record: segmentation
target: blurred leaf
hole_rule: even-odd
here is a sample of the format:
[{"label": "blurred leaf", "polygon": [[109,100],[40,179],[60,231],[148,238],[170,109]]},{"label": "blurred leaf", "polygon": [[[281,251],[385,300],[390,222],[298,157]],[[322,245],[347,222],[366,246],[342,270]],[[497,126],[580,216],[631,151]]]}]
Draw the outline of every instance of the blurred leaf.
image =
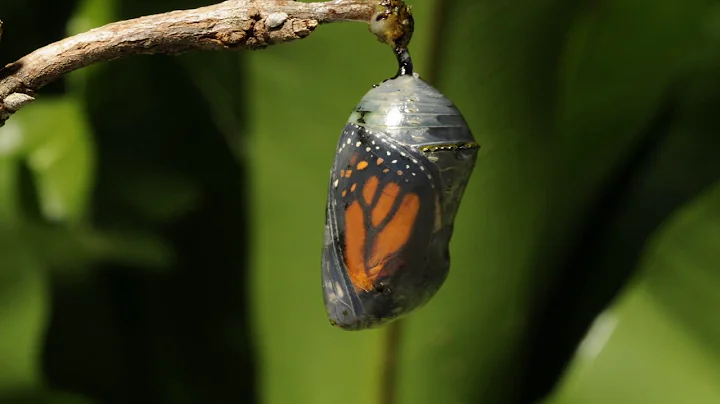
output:
[{"label": "blurred leaf", "polygon": [[42,380],[40,362],[47,312],[47,295],[45,275],[43,265],[31,252],[23,241],[15,235],[11,228],[5,227],[0,230],[0,342],[0,395],[40,387]]},{"label": "blurred leaf", "polygon": [[[67,23],[66,30],[67,36],[72,36],[115,21],[116,11],[117,6],[115,0],[79,0],[75,11]],[[78,95],[84,93],[89,77],[106,67],[107,63],[99,63],[74,71],[67,75],[66,80],[71,91]]]},{"label": "blurred leaf", "polygon": [[93,402],[80,395],[70,393],[39,390],[35,390],[31,392],[19,393],[4,396],[0,398],[4,403],[19,404],[90,404]]},{"label": "blurred leaf", "polygon": [[3,153],[7,156],[13,154],[22,153],[35,177],[42,212],[47,219],[54,221],[78,221],[85,215],[94,177],[94,155],[91,130],[88,126],[85,114],[76,99],[66,96],[57,98],[45,97],[32,104],[32,108],[26,108],[18,112],[13,118],[15,126],[10,127],[9,133],[3,132],[5,144],[11,143]]},{"label": "blurred leaf", "polygon": [[115,21],[115,17],[117,13],[116,1],[112,0],[79,0],[73,14],[67,23],[67,36],[72,36]]},{"label": "blurred leaf", "polygon": [[[20,112],[6,125],[0,138],[0,172],[3,179],[0,194],[6,202],[0,205],[6,222],[19,222],[21,211],[18,206],[19,180],[18,167],[21,159],[27,159],[31,171],[35,174],[38,193],[45,217],[53,221],[78,222],[86,216],[93,184],[94,172],[90,129],[87,125],[85,114],[74,98],[66,96],[43,98]],[[107,260],[142,263],[152,266],[165,266],[170,259],[170,253],[167,246],[155,236],[136,232],[131,237],[127,234],[115,234],[86,230],[81,227],[52,227],[39,224],[23,224],[28,242],[53,269],[57,266],[78,271],[96,261]],[[141,179],[132,184],[135,189],[145,186],[148,191],[172,200],[176,209],[169,209],[166,203],[157,215],[177,214],[176,210],[187,210],[194,197],[186,184],[179,184],[176,188],[167,176],[163,180],[164,193],[158,186],[158,182],[147,184],[154,178],[152,174],[142,173]],[[128,172],[136,171],[134,166]]]},{"label": "blurred leaf", "polygon": [[[673,120],[650,155],[640,161],[633,174],[627,177],[625,189],[614,211],[596,231],[599,236],[589,251],[593,260],[579,261],[587,275],[575,286],[574,311],[564,316],[562,326],[567,330],[582,317],[577,314],[597,306],[598,295],[607,294],[608,285],[620,274],[636,267],[648,240],[655,237],[660,226],[667,226],[668,218],[679,210],[705,216],[711,227],[717,213],[698,206],[686,204],[720,181],[720,163],[714,151],[720,146],[717,129],[720,124],[715,112],[720,105],[720,83],[717,66],[693,69],[691,77],[683,81],[683,90],[675,93],[677,100]],[[714,251],[717,240],[716,235],[708,233],[698,223],[686,224],[680,234],[677,226],[670,224],[663,237],[663,248],[655,247],[650,253],[675,261],[677,273],[685,276],[673,275],[674,281],[662,282],[673,287],[674,293],[665,289],[662,293],[653,292],[652,304],[660,303],[669,307],[671,311],[688,306],[682,293],[693,294],[691,306],[694,312],[700,307],[712,307],[713,302],[707,301],[702,304],[698,302],[699,283],[690,288],[686,281],[693,278],[692,273],[703,272],[714,277],[720,263],[702,250]],[[647,258],[644,271],[638,274],[641,286],[635,288],[647,289],[647,284],[658,290],[653,279],[676,271],[663,271],[657,261]],[[696,251],[697,256],[707,258],[696,263],[696,271],[691,271],[689,262],[679,263],[674,257]],[[699,327],[700,334],[708,334],[707,326],[696,323],[689,326],[687,332]],[[704,315],[686,310],[678,319]],[[720,335],[713,335],[710,341],[716,341]],[[693,237],[695,230],[704,236]],[[561,324],[554,322],[556,328]]]},{"label": "blurred leaf", "polygon": [[150,268],[167,269],[174,262],[174,253],[166,241],[152,234],[128,231],[111,231],[107,230],[99,231],[84,227],[65,228],[42,225],[26,225],[23,234],[36,251],[38,256],[54,268],[62,268],[63,276],[73,272],[81,273],[93,264],[110,261],[120,264],[135,265],[140,265]]},{"label": "blurred leaf", "polygon": [[[0,157],[0,228],[18,223],[22,219],[19,217],[20,207],[20,202],[18,194],[18,158],[4,157]],[[0,144],[9,137],[12,137],[12,131],[17,130],[15,125],[8,122],[5,126],[5,132],[0,138]]]},{"label": "blurred leaf", "polygon": [[159,164],[150,160],[139,160],[131,165],[119,164],[115,166],[110,180],[116,184],[115,192],[119,201],[132,208],[145,219],[158,223],[166,223],[183,216],[194,209],[201,203],[202,191],[201,186],[179,170]]},{"label": "blurred leaf", "polygon": [[[574,342],[583,334],[592,319],[616,293],[625,280],[638,266],[638,261],[647,242],[672,214],[720,179],[720,163],[714,151],[720,146],[720,139],[716,134],[720,123],[714,111],[720,106],[720,82],[717,78],[718,66],[688,69],[692,74],[676,83],[668,101],[671,108],[665,111],[664,123],[653,126],[638,145],[646,149],[644,153],[632,153],[635,162],[614,174],[617,178],[602,198],[613,198],[612,203],[604,203],[604,211],[594,218],[582,239],[583,247],[575,250],[575,258],[567,262],[570,274],[561,285],[561,292],[554,295],[555,310],[549,310],[544,318],[544,333],[533,336],[536,342],[566,347],[567,351],[560,349],[548,350],[535,357],[534,372],[548,371],[549,361],[560,366],[575,346]],[[565,331],[561,334],[557,333],[558,328]]]},{"label": "blurred leaf", "polygon": [[574,363],[559,390],[547,403],[606,403],[613,402],[670,404],[685,402],[708,404],[720,401],[720,387],[717,382],[720,377],[720,328],[711,314],[720,310],[720,299],[717,291],[720,286],[720,251],[716,248],[720,236],[720,180],[714,187],[676,214],[658,234],[646,252],[639,279],[628,288],[615,306],[596,320],[595,324],[579,349]]},{"label": "blurred leaf", "polygon": [[[632,147],[640,141],[644,128],[655,112],[670,87],[692,68],[696,56],[703,51],[707,38],[702,22],[706,20],[712,0],[693,0],[680,4],[674,1],[632,0],[613,0],[600,3],[591,2],[585,5],[572,26],[562,58],[559,102],[556,125],[563,149],[557,151],[566,161],[567,167],[575,169],[567,175],[574,186],[578,187],[569,200],[583,207],[582,201],[589,196],[596,196],[599,182],[613,173],[613,169],[631,156]],[[638,21],[643,21],[642,29],[638,29]]]}]

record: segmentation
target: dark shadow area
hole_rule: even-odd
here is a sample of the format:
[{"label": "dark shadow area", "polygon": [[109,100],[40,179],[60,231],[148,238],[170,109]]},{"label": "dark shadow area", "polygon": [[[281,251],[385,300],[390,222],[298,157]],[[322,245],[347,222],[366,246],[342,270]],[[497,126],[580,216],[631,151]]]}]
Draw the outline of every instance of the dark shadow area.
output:
[{"label": "dark shadow area", "polygon": [[[4,66],[39,48],[59,40],[66,36],[67,21],[75,10],[77,4],[76,0],[63,1],[41,0],[14,0],[10,1],[3,1],[2,8],[3,33],[0,42],[0,54],[2,58],[0,66]],[[58,94],[64,92],[64,82],[60,80],[46,86],[41,91],[45,94]],[[16,65],[6,69],[0,69],[0,79],[14,70],[21,66]],[[28,21],[32,21],[32,25],[28,26]]]},{"label": "dark shadow area", "polygon": [[223,135],[218,131],[203,99],[175,58],[157,56],[114,62],[92,75],[88,83],[88,110],[92,121],[98,152],[97,184],[93,202],[94,223],[99,227],[153,234],[168,240],[177,256],[166,268],[108,263],[87,269],[87,276],[80,281],[56,275],[53,290],[53,310],[44,360],[49,385],[61,390],[82,392],[104,403],[130,402],[140,397],[149,402],[198,403],[254,402],[253,364],[247,325],[246,283],[248,250],[246,170],[233,156]]}]

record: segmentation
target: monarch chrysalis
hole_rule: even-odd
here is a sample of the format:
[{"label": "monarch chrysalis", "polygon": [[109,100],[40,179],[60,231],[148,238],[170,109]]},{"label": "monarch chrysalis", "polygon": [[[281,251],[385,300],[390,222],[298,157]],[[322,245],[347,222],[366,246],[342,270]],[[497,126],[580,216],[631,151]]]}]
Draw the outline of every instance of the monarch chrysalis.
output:
[{"label": "monarch chrysalis", "polygon": [[406,48],[396,48],[400,68],[398,75],[372,88],[357,105],[341,134],[332,168],[327,202],[322,265],[323,294],[327,312],[332,324],[347,330],[357,330],[379,326],[419,308],[433,297],[447,278],[450,263],[449,248],[455,216],[475,163],[479,147],[460,112],[451,101],[412,72],[412,63]]}]

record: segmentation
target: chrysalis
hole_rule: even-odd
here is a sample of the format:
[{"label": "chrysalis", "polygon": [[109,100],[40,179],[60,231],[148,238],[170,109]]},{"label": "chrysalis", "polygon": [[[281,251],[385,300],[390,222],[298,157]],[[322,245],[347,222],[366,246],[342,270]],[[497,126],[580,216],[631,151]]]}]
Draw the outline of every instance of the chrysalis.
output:
[{"label": "chrysalis", "polygon": [[327,312],[332,324],[347,330],[357,330],[375,327],[396,319],[424,305],[435,295],[447,277],[450,263],[449,248],[455,216],[475,163],[479,147],[463,117],[453,103],[412,71],[412,62],[406,47],[397,47],[396,52],[400,66],[398,75],[374,87],[359,102],[342,132],[331,171],[327,204],[322,265],[323,294]]}]

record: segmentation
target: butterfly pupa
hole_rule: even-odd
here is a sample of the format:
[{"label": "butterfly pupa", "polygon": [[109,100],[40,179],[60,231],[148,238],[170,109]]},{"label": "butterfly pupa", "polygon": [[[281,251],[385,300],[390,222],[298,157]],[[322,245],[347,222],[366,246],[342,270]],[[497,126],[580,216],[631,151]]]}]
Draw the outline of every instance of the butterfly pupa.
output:
[{"label": "butterfly pupa", "polygon": [[406,48],[398,47],[396,53],[400,67],[397,76],[373,87],[356,106],[341,134],[330,173],[322,258],[322,288],[327,314],[332,324],[345,330],[358,330],[376,327],[402,317],[427,303],[438,291],[448,276],[450,264],[449,246],[456,214],[474,166],[479,148],[462,114],[450,100],[412,71],[412,62]]}]

